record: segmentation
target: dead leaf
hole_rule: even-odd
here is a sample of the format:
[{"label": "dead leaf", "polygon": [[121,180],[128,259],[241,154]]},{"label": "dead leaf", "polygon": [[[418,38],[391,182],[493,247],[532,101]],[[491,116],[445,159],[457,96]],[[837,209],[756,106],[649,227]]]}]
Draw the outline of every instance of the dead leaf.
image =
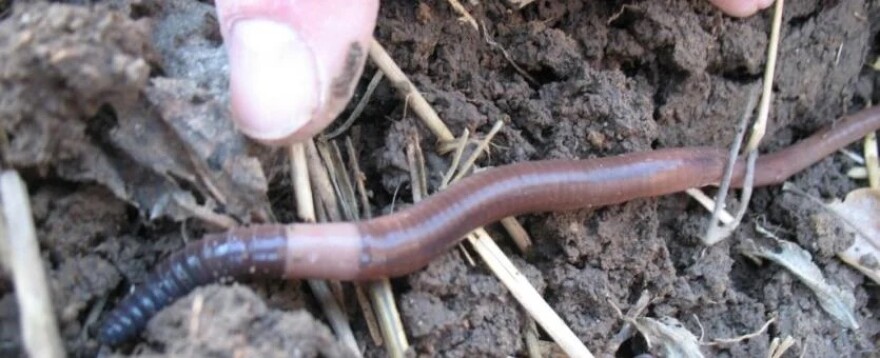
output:
[{"label": "dead leaf", "polygon": [[877,71],[880,71],[880,57],[878,57],[871,65],[872,68]]},{"label": "dead leaf", "polygon": [[238,218],[248,218],[253,213],[263,214],[269,212],[269,205],[267,196],[268,184],[260,163],[256,157],[250,155],[250,150],[256,150],[248,140],[234,128],[228,107],[206,91],[199,89],[194,82],[189,80],[158,78],[153,80],[146,91],[149,100],[159,112],[162,118],[186,149],[188,159],[195,171],[198,184],[205,195],[209,196],[225,207],[227,212]]},{"label": "dead leaf", "polygon": [[750,239],[744,241],[742,248],[744,254],[768,259],[784,267],[814,292],[821,307],[841,324],[847,328],[858,329],[859,326],[853,313],[854,309],[855,299],[852,292],[843,290],[828,283],[818,266],[812,262],[812,257],[808,252],[792,242],[770,238],[775,243],[774,247],[760,244]]},{"label": "dead leaf", "polygon": [[162,65],[152,46],[148,22],[131,20],[128,16],[101,6],[88,7],[41,3],[31,4],[18,4],[8,20],[0,22],[0,134],[0,155],[5,165],[20,168],[44,177],[57,177],[76,182],[99,183],[152,218],[163,216],[181,220],[192,217],[194,207],[204,217],[212,211],[222,216],[230,215],[239,221],[250,221],[253,213],[265,214],[268,210],[267,183],[259,161],[249,153],[252,148],[247,140],[233,128],[224,99],[203,92],[186,80],[155,79],[149,82],[150,64]]},{"label": "dead leaf", "polygon": [[880,190],[864,188],[855,190],[849,193],[844,201],[836,201],[826,206],[845,222],[844,226],[855,237],[852,245],[838,255],[842,260],[860,271],[875,282],[880,283],[880,218]]},{"label": "dead leaf", "polygon": [[645,338],[651,347],[658,346],[662,349],[662,357],[679,358],[703,357],[698,338],[685,328],[683,324],[675,318],[665,316],[658,319],[646,317],[638,318],[631,321]]}]

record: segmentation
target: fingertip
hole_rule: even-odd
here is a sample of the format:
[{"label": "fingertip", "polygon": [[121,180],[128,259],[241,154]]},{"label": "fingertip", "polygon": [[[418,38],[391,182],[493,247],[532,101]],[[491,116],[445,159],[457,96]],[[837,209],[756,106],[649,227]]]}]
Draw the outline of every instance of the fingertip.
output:
[{"label": "fingertip", "polygon": [[773,5],[775,1],[773,0],[756,0],[759,10],[762,10],[768,8],[772,5]]},{"label": "fingertip", "polygon": [[366,54],[378,14],[379,0],[361,0],[352,2],[347,0],[216,0],[218,17],[230,59],[230,87],[234,120],[240,131],[252,138],[266,144],[282,145],[305,140],[319,133],[343,111],[351,97],[355,85],[362,72]]},{"label": "fingertip", "polygon": [[261,142],[272,142],[285,138],[307,126],[315,117],[321,107],[320,88],[321,84],[318,78],[316,61],[313,52],[296,31],[281,23],[260,19],[249,19],[236,22],[231,29],[227,42],[230,58],[230,87],[233,110],[233,119],[241,132]]},{"label": "fingertip", "polygon": [[730,16],[742,18],[751,16],[773,4],[774,0],[708,0],[726,14]]}]

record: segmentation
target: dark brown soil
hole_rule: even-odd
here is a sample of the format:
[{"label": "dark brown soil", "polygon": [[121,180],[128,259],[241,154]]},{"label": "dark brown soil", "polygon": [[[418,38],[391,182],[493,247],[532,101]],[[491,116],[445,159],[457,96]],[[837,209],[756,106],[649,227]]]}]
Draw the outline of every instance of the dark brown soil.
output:
[{"label": "dark brown soil", "polygon": [[[47,5],[0,1],[0,114],[2,168],[17,168],[27,179],[56,309],[66,347],[71,355],[278,356],[344,356],[345,349],[333,337],[306,286],[294,281],[202,288],[159,314],[139,341],[120,348],[101,347],[94,338],[97,320],[162,258],[212,227],[185,210],[188,204],[202,205],[244,222],[294,218],[283,153],[269,153],[233,132],[226,109],[226,62],[212,6],[201,1],[114,0]],[[727,19],[704,1],[538,1],[519,11],[500,1],[462,2],[510,57],[459,18],[446,1],[383,1],[376,37],[421,90],[454,132],[486,133],[496,119],[507,122],[481,167],[552,158],[586,158],[676,146],[729,146],[750,87],[761,83],[771,12],[745,20]],[[519,217],[535,241],[531,253],[522,256],[497,227],[490,228],[532,283],[594,353],[600,356],[633,356],[644,351],[643,341],[633,340],[610,352],[608,343],[623,324],[607,301],[628,310],[645,290],[653,297],[645,316],[674,316],[699,337],[728,338],[750,333],[772,317],[778,318],[766,333],[738,343],[702,348],[706,356],[764,357],[773,338],[791,336],[798,342],[786,356],[871,356],[880,341],[877,286],[833,256],[843,243],[808,203],[775,187],[757,190],[745,222],[732,238],[707,249],[699,240],[708,214],[685,195],[640,200],[606,208]],[[868,65],[876,60],[880,17],[876,2],[861,0],[792,0],[787,2],[771,120],[763,150],[771,150],[791,143],[844,114],[880,100],[880,76]],[[393,281],[398,303],[415,356],[525,356],[526,313],[483,265],[470,266],[457,250],[439,258],[423,271]],[[377,212],[389,212],[393,200],[410,203],[404,147],[417,129],[424,148],[434,148],[434,140],[385,81],[351,131]],[[736,243],[755,236],[754,223],[760,223],[809,251],[830,281],[854,293],[859,330],[841,328],[821,308],[810,290],[785,270],[768,263],[760,266],[740,255]],[[837,154],[796,176],[792,183],[820,198],[839,198],[863,184],[843,175],[853,163]],[[13,286],[0,278],[0,356],[22,356]],[[383,356],[384,350],[372,343],[361,314],[350,305],[354,330],[366,356]],[[449,159],[429,154],[430,182],[436,187]],[[368,65],[358,96],[376,68]]]}]

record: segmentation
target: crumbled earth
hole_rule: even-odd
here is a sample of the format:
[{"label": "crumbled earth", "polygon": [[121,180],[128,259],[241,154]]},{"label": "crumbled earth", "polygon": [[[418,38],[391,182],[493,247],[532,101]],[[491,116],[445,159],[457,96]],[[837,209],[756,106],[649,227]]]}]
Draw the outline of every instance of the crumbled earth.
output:
[{"label": "crumbled earth", "polygon": [[305,311],[287,312],[268,308],[264,300],[250,289],[242,286],[224,287],[214,285],[197,289],[193,293],[164,310],[151,321],[146,332],[146,339],[160,345],[163,349],[157,352],[143,351],[143,355],[160,354],[175,356],[254,357],[354,357],[353,353],[335,339],[328,328]]},{"label": "crumbled earth", "polygon": [[[0,2],[0,167],[18,169],[28,182],[41,247],[65,347],[71,355],[276,356],[346,356],[350,353],[333,337],[307,286],[294,282],[259,282],[199,289],[161,312],[136,341],[119,347],[103,347],[94,339],[97,322],[165,256],[219,224],[206,211],[240,222],[294,219],[286,160],[236,134],[229,121],[227,65],[211,1],[112,0],[108,1]],[[481,168],[528,160],[598,157],[665,147],[730,145],[750,89],[761,84],[772,12],[746,19],[726,18],[705,1],[539,1],[515,10],[504,1],[462,2],[484,28],[478,31],[461,21],[446,0],[383,1],[376,36],[457,135],[466,129],[479,139],[498,120],[505,122]],[[639,200],[604,208],[518,217],[535,242],[530,252],[522,255],[497,226],[488,229],[536,288],[596,355],[627,357],[646,352],[640,338],[609,344],[623,325],[611,303],[627,312],[644,293],[652,298],[643,315],[677,317],[691,332],[708,340],[748,335],[775,316],[771,329],[745,341],[701,348],[708,357],[766,356],[772,340],[790,336],[797,342],[786,356],[860,356],[879,349],[878,288],[833,255],[849,242],[838,226],[803,198],[772,187],[756,190],[743,225],[730,239],[708,248],[699,243],[708,214],[685,195]],[[877,59],[880,8],[865,0],[787,0],[770,123],[762,149],[770,151],[792,143],[846,113],[880,101],[880,76],[869,65]],[[525,356],[529,318],[503,286],[482,264],[472,265],[457,248],[417,273],[392,281],[413,356]],[[450,160],[431,151],[437,142],[385,80],[348,133],[357,149],[375,213],[386,213],[411,202],[406,147],[417,137],[426,151],[429,186],[436,189]],[[779,266],[751,261],[737,251],[737,242],[757,236],[756,223],[809,251],[829,281],[855,294],[858,331],[836,326],[805,286]],[[792,178],[793,185],[818,198],[839,198],[865,184],[844,175],[854,162],[835,154]],[[4,276],[0,280],[0,356],[23,356],[14,287]],[[364,356],[384,356],[384,348],[373,343],[350,286],[345,285],[344,302]],[[376,69],[369,63],[354,103]]]}]

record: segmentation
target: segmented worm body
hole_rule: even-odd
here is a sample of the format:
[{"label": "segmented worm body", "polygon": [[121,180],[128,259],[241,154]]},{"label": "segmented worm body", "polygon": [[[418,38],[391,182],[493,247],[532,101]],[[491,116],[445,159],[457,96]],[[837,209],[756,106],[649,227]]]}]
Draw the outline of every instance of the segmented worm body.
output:
[{"label": "segmented worm body", "polygon": [[[250,277],[317,278],[343,280],[361,280],[404,275],[421,268],[453,246],[473,229],[512,215],[603,206],[640,198],[672,194],[689,188],[715,185],[720,181],[727,158],[726,150],[699,147],[695,148],[665,149],[590,160],[562,160],[527,162],[500,167],[476,174],[417,204],[393,214],[362,222],[255,226],[234,229],[222,234],[209,235],[170,257],[111,313],[100,329],[99,339],[108,344],[118,344],[138,333],[155,313],[198,286],[227,277],[241,278]],[[778,152],[761,156],[756,164],[754,185],[761,186],[779,183],[837,150],[880,128],[880,107],[873,107],[840,120],[833,125],[796,144]],[[736,186],[741,185],[746,170],[741,159],[736,165],[732,182]]]}]

